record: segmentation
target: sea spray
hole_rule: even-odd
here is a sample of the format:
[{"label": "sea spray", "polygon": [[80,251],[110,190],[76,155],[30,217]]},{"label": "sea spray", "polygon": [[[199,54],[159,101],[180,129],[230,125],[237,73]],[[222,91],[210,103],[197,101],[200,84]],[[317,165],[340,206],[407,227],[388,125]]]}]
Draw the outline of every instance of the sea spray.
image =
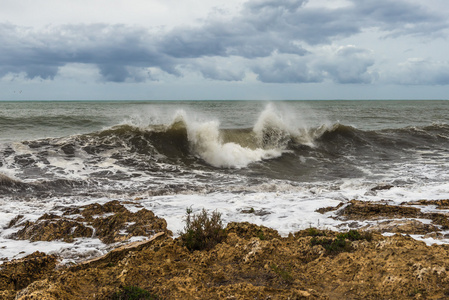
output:
[{"label": "sea spray", "polygon": [[222,168],[242,168],[247,166],[251,163],[263,160],[281,156],[283,152],[279,149],[267,149],[246,147],[234,142],[224,142],[220,128],[220,124],[218,120],[206,121],[198,121],[189,119],[186,113],[182,111],[178,111],[173,124],[179,122],[184,123],[187,129],[188,139],[191,145],[192,151],[207,163],[212,166]]}]

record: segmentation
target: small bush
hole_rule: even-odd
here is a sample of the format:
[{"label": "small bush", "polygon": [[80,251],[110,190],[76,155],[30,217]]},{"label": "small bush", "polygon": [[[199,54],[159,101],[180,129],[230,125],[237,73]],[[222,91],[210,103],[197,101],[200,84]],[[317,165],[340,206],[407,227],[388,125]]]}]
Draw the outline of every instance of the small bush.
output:
[{"label": "small bush", "polygon": [[350,230],[349,232],[343,233],[338,234],[337,237],[339,239],[347,239],[351,241],[362,240],[372,241],[372,234],[367,232],[360,233],[359,231],[355,230]]},{"label": "small bush", "polygon": [[334,254],[351,250],[351,242],[347,241],[344,239],[339,239],[321,238],[313,237],[311,240],[311,246],[320,245],[329,253]]},{"label": "small bush", "polygon": [[324,231],[318,230],[318,229],[314,227],[311,227],[307,229],[307,236],[311,236],[313,237],[320,236],[324,236],[326,235]]},{"label": "small bush", "polygon": [[130,286],[126,287],[123,287],[121,291],[118,292],[112,296],[112,300],[141,300],[145,299],[156,300],[158,299],[158,297],[145,290],[138,287]]},{"label": "small bush", "polygon": [[214,210],[210,216],[204,208],[198,215],[192,214],[192,209],[188,208],[186,214],[184,232],[180,232],[181,239],[183,243],[190,251],[199,250],[210,250],[217,244],[223,241],[226,237],[226,233],[222,225],[221,214]]},{"label": "small bush", "polygon": [[336,239],[328,238],[317,238],[317,236],[313,236],[311,240],[311,246],[317,245],[321,245],[328,253],[333,254],[341,252],[350,251],[352,250],[351,241],[361,240],[365,240],[372,241],[372,234],[368,233],[361,233],[356,230],[350,230],[349,232],[337,234]]}]

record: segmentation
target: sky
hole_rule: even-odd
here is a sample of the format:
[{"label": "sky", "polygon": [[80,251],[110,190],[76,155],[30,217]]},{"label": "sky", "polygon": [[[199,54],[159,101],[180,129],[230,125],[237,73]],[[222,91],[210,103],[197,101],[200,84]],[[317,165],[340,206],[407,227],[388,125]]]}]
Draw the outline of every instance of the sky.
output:
[{"label": "sky", "polygon": [[220,100],[247,99],[261,100],[372,99],[449,99],[449,1],[443,0],[174,0],[0,0],[0,100]]}]

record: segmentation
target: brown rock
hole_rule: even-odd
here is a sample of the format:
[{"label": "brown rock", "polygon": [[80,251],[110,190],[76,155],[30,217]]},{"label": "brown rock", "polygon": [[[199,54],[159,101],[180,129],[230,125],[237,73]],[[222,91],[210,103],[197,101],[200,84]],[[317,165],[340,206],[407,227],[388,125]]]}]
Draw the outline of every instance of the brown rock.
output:
[{"label": "brown rock", "polygon": [[23,229],[12,235],[13,238],[20,239],[27,239],[33,242],[36,241],[49,241],[61,239],[67,242],[72,242],[74,238],[81,237],[91,237],[93,234],[93,229],[85,226],[79,222],[58,218],[52,219],[48,216],[44,216],[47,218],[40,219],[35,222],[26,222]]},{"label": "brown rock", "polygon": [[11,290],[16,291],[24,288],[34,281],[52,272],[56,265],[57,258],[53,255],[47,255],[40,252],[36,252],[30,255],[29,255],[24,258],[3,263],[0,267],[0,290]]},{"label": "brown rock", "polygon": [[[45,214],[39,218],[36,222],[27,221],[20,225],[24,227],[10,237],[20,239],[27,239],[31,241],[43,241],[62,240],[66,242],[73,242],[74,238],[83,237],[91,237],[95,236],[105,243],[112,243],[125,241],[134,236],[145,236],[149,237],[158,232],[165,232],[171,236],[171,232],[167,230],[166,220],[156,217],[150,210],[142,209],[134,213],[130,212],[118,201],[112,201],[102,205],[98,204],[94,204],[78,208],[73,208],[67,209],[62,217],[52,214]],[[15,226],[22,218],[19,216],[10,221],[10,227]],[[74,217],[74,215],[80,215],[83,217]]]},{"label": "brown rock", "polygon": [[390,218],[416,218],[421,216],[421,212],[419,208],[383,204],[351,200],[347,206],[337,211],[337,215],[349,219],[356,220],[360,220]]},{"label": "brown rock", "polygon": [[373,230],[381,232],[399,233],[408,234],[416,234],[425,235],[431,232],[435,232],[439,230],[436,226],[429,224],[425,224],[419,221],[415,220],[389,220],[383,221],[369,226],[363,227],[362,230]]},{"label": "brown rock", "polygon": [[[173,239],[167,234],[159,233],[151,240],[113,251],[101,258],[76,266],[54,270],[54,264],[42,258],[42,265],[30,264],[31,268],[22,268],[18,263],[18,274],[24,274],[22,283],[30,284],[17,286],[6,279],[17,273],[15,267],[2,268],[0,273],[1,287],[0,295],[20,299],[109,299],[124,287],[136,287],[146,290],[160,299],[417,299],[449,299],[449,245],[430,246],[401,234],[385,237],[374,231],[372,239],[351,241],[351,247],[334,255],[327,255],[321,245],[311,245],[312,236],[308,236],[305,231],[282,238],[275,230],[247,223],[230,223],[226,229],[228,233],[227,238],[210,250],[190,252],[179,239]],[[335,238],[338,233],[325,230],[325,238]],[[266,238],[258,237],[261,232]]]}]

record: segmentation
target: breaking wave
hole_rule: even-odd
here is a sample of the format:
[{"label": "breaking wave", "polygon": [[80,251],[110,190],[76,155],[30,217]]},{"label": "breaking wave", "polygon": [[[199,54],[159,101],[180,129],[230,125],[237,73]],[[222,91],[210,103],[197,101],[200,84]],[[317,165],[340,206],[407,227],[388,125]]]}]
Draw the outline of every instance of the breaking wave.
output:
[{"label": "breaking wave", "polygon": [[[405,166],[419,158],[437,157],[445,162],[449,147],[449,124],[434,124],[430,126],[375,130],[361,130],[349,125],[324,121],[318,126],[310,126],[297,115],[291,115],[286,111],[269,104],[250,128],[221,128],[219,120],[199,120],[194,114],[179,110],[167,124],[122,124],[91,133],[2,144],[0,163],[0,190],[14,192],[19,190],[43,193],[50,191],[69,192],[76,189],[93,191],[100,188],[115,190],[132,189],[135,182],[143,182],[142,185],[164,186],[166,190],[179,189],[179,186],[167,187],[167,180],[173,182],[177,178],[185,178],[180,184],[186,189],[200,186],[197,181],[212,175],[223,180],[223,176],[238,174],[254,180],[260,178],[285,179],[295,181],[322,180],[362,176],[366,170],[386,169],[385,164],[399,163]],[[205,186],[212,181],[204,179]],[[209,172],[206,176],[200,172]]]}]

